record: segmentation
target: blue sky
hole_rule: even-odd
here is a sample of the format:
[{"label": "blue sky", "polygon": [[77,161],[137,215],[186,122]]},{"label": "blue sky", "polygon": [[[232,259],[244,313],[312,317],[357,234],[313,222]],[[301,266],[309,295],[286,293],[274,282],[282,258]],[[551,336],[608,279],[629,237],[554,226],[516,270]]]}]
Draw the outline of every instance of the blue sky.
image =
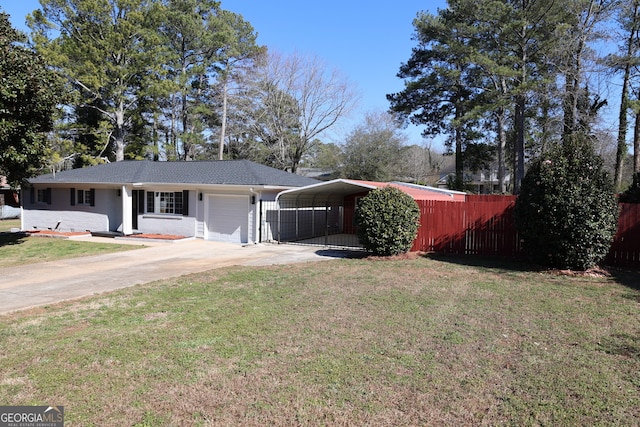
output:
[{"label": "blue sky", "polygon": [[[401,63],[408,60],[415,43],[411,38],[413,33],[412,21],[418,12],[423,10],[435,13],[446,5],[446,0],[402,0],[394,2],[350,1],[326,0],[322,2],[302,2],[298,0],[221,0],[222,8],[240,14],[253,25],[258,34],[258,42],[272,50],[285,54],[295,52],[317,56],[325,62],[328,68],[335,68],[343,72],[350,81],[354,82],[361,97],[359,108],[343,126],[333,136],[336,142],[341,142],[354,125],[359,123],[367,111],[386,110],[390,107],[384,95],[402,90],[403,82],[395,76]],[[25,16],[40,6],[38,0],[0,0],[0,7],[11,16],[13,27],[26,31]],[[423,144],[430,142],[421,139],[419,129],[410,126],[406,131],[410,143]]]}]

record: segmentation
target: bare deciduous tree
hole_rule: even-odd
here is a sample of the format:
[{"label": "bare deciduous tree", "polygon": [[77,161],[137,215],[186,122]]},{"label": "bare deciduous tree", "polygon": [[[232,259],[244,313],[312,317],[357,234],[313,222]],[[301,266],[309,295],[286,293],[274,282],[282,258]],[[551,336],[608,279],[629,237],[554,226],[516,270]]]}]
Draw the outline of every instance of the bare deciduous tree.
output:
[{"label": "bare deciduous tree", "polygon": [[302,157],[312,149],[321,136],[349,113],[357,103],[357,97],[352,85],[338,70],[329,70],[325,64],[314,56],[307,57],[296,54],[285,56],[271,53],[261,72],[260,96],[262,107],[255,121],[262,129],[261,139],[272,148],[272,155],[277,156],[282,168],[295,173]]},{"label": "bare deciduous tree", "polygon": [[344,156],[344,162],[341,173],[344,178],[377,181],[386,181],[399,178],[398,174],[401,169],[402,153],[407,137],[402,131],[396,119],[390,114],[386,112],[370,112],[365,117],[362,123],[355,127],[346,139],[343,150]]}]

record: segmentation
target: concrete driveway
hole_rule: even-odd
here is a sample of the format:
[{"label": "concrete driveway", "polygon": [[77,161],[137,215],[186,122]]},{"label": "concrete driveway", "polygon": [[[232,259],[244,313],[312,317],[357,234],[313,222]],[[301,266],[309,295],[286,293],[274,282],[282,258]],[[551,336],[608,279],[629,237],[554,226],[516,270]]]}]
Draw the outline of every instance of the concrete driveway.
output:
[{"label": "concrete driveway", "polygon": [[[212,242],[195,239],[178,242],[147,242],[145,248],[129,251],[33,264],[3,269],[0,275],[0,314],[82,297],[153,281],[234,265],[254,266],[326,260],[349,256],[349,252],[306,246],[269,244],[243,245]],[[142,244],[138,242],[91,237],[78,240],[98,241],[118,243]]]}]

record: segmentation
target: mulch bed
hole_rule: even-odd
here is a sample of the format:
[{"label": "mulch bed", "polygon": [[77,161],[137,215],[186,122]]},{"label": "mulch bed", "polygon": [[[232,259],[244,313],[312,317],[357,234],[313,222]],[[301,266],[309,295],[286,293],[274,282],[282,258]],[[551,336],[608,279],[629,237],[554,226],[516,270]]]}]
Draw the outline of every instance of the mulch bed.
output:
[{"label": "mulch bed", "polygon": [[152,239],[167,240],[180,240],[186,238],[185,236],[178,235],[156,234],[147,233],[144,233],[140,234],[136,234],[124,237],[129,238]]}]

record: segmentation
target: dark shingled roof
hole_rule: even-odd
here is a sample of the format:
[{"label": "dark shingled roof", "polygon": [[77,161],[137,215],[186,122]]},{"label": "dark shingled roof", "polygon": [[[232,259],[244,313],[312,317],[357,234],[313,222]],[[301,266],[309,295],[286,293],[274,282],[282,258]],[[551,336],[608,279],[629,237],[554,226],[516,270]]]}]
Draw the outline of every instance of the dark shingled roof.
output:
[{"label": "dark shingled roof", "polygon": [[79,183],[94,184],[103,183],[122,184],[139,183],[231,185],[262,185],[292,187],[299,187],[319,183],[315,179],[304,177],[246,160],[199,161],[189,162],[156,162],[146,160],[142,161],[124,161],[42,175],[28,180],[34,184],[65,183]]}]

